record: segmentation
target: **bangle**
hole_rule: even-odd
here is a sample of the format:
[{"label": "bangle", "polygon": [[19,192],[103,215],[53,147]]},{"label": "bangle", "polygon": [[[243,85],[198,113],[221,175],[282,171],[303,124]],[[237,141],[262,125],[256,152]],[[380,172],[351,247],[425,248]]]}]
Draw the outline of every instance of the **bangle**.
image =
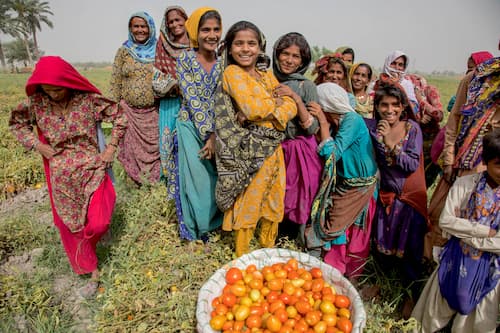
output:
[{"label": "bangle", "polygon": [[110,146],[114,146],[112,147],[118,148],[118,144],[117,143],[113,143],[111,142],[107,144]]}]

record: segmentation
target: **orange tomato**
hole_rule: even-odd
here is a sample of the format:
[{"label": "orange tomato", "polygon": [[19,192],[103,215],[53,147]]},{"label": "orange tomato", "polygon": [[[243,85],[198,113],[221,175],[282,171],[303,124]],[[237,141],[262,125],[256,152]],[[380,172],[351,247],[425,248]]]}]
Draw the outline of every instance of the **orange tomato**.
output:
[{"label": "orange tomato", "polygon": [[287,306],[286,310],[288,317],[288,318],[293,319],[297,317],[298,313],[297,309],[293,306]]},{"label": "orange tomato", "polygon": [[321,312],[317,311],[318,310],[314,310],[306,313],[304,318],[306,322],[309,326],[313,326],[320,321],[321,317]]},{"label": "orange tomato", "polygon": [[336,326],[337,328],[344,333],[350,333],[352,330],[352,322],[348,319],[344,317],[339,317]]},{"label": "orange tomato", "polygon": [[284,326],[288,326],[294,328],[296,326],[297,320],[294,318],[290,318],[285,321]]},{"label": "orange tomato", "polygon": [[275,277],[281,279],[286,279],[288,274],[288,272],[287,271],[283,269],[279,269],[274,272]]},{"label": "orange tomato", "polygon": [[256,271],[257,271],[257,268],[255,264],[251,264],[246,267],[245,271],[247,274],[251,274]]},{"label": "orange tomato", "polygon": [[316,292],[321,292],[324,286],[324,280],[321,278],[316,279],[312,280],[311,289],[311,291]]},{"label": "orange tomato", "polygon": [[335,306],[331,301],[327,300],[323,300],[320,305],[320,309],[322,313],[327,314],[334,314],[338,311],[337,310]]},{"label": "orange tomato", "polygon": [[336,326],[337,320],[337,316],[334,314],[324,313],[322,317],[322,321],[323,321],[326,323],[328,327],[332,327]]},{"label": "orange tomato", "polygon": [[321,269],[317,267],[313,267],[310,271],[311,274],[313,278],[322,278],[323,276]]},{"label": "orange tomato", "polygon": [[298,332],[306,332],[308,330],[309,326],[305,321],[304,319],[299,319],[301,320],[298,320],[295,326],[295,330]]},{"label": "orange tomato", "polygon": [[268,280],[267,285],[268,288],[273,291],[281,291],[283,288],[283,279],[271,279],[273,280]]},{"label": "orange tomato", "polygon": [[327,329],[327,325],[324,321],[320,321],[316,323],[313,328],[314,329],[314,333],[325,333]]},{"label": "orange tomato", "polygon": [[266,296],[266,301],[270,303],[272,303],[279,299],[279,295],[281,295],[276,291],[270,291]]},{"label": "orange tomato", "polygon": [[238,332],[242,331],[245,325],[245,322],[243,321],[235,321],[233,327],[233,332]]},{"label": "orange tomato", "polygon": [[273,273],[274,271],[272,267],[270,266],[266,266],[262,268],[261,272],[264,277],[266,274]]},{"label": "orange tomato", "polygon": [[233,284],[230,289],[231,291],[235,296],[242,297],[246,295],[247,289],[245,285],[239,284]]},{"label": "orange tomato", "polygon": [[311,311],[312,307],[309,301],[300,300],[295,303],[295,307],[300,314],[304,315]]},{"label": "orange tomato", "polygon": [[350,300],[347,296],[343,295],[336,295],[335,300],[335,306],[339,308],[348,308],[350,304]]},{"label": "orange tomato", "polygon": [[276,316],[272,315],[271,315],[267,318],[266,323],[266,327],[269,331],[273,332],[277,332],[281,329],[282,325],[282,323]]},{"label": "orange tomato", "polygon": [[264,308],[263,310],[262,306],[253,305],[251,306],[250,307],[250,315],[255,315],[262,316],[264,313]]},{"label": "orange tomato", "polygon": [[285,323],[288,318],[288,312],[283,308],[279,308],[281,309],[277,309],[273,314],[282,322],[280,323]]},{"label": "orange tomato", "polygon": [[209,323],[212,329],[216,330],[220,330],[223,328],[224,324],[226,321],[226,317],[223,315],[217,315],[213,317],[212,317]]},{"label": "orange tomato", "polygon": [[246,320],[245,322],[247,327],[250,328],[260,328],[262,323],[262,320],[260,315],[250,315]]},{"label": "orange tomato", "polygon": [[221,297],[217,297],[213,299],[211,303],[212,307],[214,308],[219,304],[221,303],[222,299]]},{"label": "orange tomato", "polygon": [[282,300],[277,300],[274,302],[270,303],[270,305],[269,312],[274,313],[279,309],[285,309],[286,307],[286,306]]},{"label": "orange tomato", "polygon": [[348,319],[350,319],[351,314],[349,310],[350,309],[344,308],[340,308],[337,313],[338,316],[340,317],[344,317]]},{"label": "orange tomato", "polygon": [[247,318],[250,314],[250,309],[248,306],[244,305],[241,305],[237,307],[235,313],[234,311],[234,316],[236,321],[243,321],[247,319]]},{"label": "orange tomato", "polygon": [[220,304],[215,307],[215,313],[218,315],[225,315],[228,311],[229,310],[227,306],[223,304]]},{"label": "orange tomato", "polygon": [[248,282],[248,286],[252,289],[256,289],[259,290],[263,288],[263,281],[259,279],[252,279]]},{"label": "orange tomato", "polygon": [[289,265],[293,270],[297,270],[299,268],[298,265],[298,261],[299,260],[292,258],[287,261],[287,265]]},{"label": "orange tomato", "polygon": [[237,282],[239,280],[243,279],[243,275],[241,270],[239,268],[235,267],[231,267],[226,273],[226,282],[229,284],[233,284]]},{"label": "orange tomato", "polygon": [[232,320],[226,320],[226,321],[223,326],[222,329],[222,331],[232,330],[234,323],[234,321]]},{"label": "orange tomato", "polygon": [[232,293],[224,293],[223,295],[222,293],[221,299],[222,303],[228,307],[231,307],[235,305],[237,301],[237,296]]}]

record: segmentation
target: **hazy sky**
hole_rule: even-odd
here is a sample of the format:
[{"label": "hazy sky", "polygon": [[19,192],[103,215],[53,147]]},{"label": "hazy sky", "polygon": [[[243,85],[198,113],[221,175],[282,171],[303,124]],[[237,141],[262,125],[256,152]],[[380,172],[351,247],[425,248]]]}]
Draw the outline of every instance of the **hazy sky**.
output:
[{"label": "hazy sky", "polygon": [[48,0],[53,16],[54,29],[44,26],[39,36],[40,48],[48,55],[59,55],[71,62],[96,61],[112,62],[117,49],[127,37],[127,26],[130,14],[143,9],[153,16],[158,30],[166,5],[181,4],[188,13],[201,6],[212,6],[221,12],[224,32],[237,20],[247,20],[256,24],[266,35],[268,42],[267,54],[272,54],[272,46],[278,37],[288,32],[295,31],[302,33],[311,45],[324,46],[333,50],[339,46],[349,45],[356,51],[356,61],[365,61],[377,68],[381,67],[387,54],[396,49],[406,52],[410,58],[410,71],[417,70],[423,71],[448,70],[463,72],[466,67],[466,61],[471,52],[482,50],[490,51],[495,56],[499,56],[498,46],[500,35],[500,0],[343,0],[286,0],[219,0],[164,2],[156,0]]}]

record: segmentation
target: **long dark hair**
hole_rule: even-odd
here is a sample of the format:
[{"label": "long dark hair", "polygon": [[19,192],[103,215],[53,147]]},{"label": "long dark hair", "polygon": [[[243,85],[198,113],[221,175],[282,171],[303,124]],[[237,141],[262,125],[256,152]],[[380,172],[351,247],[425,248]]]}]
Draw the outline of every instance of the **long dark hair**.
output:
[{"label": "long dark hair", "polygon": [[278,41],[274,47],[273,56],[275,62],[279,58],[280,54],[287,48],[293,45],[295,45],[299,48],[301,57],[302,63],[297,72],[303,74],[308,68],[312,58],[310,47],[307,41],[303,35],[299,33],[295,32],[291,32],[282,36]]},{"label": "long dark hair", "polygon": [[402,87],[395,85],[383,83],[378,86],[378,88],[375,92],[374,103],[374,113],[377,120],[381,120],[378,110],[378,106],[382,99],[387,96],[394,97],[400,102],[403,107],[403,112],[401,113],[400,120],[404,120],[409,119],[416,121],[416,119],[412,109],[409,103],[407,96]]},{"label": "long dark hair", "polygon": [[259,45],[260,51],[264,54],[266,45],[265,39],[262,33],[258,27],[254,24],[250,22],[246,21],[239,21],[232,25],[229,29],[224,40],[224,47],[226,51],[227,55],[227,60],[228,64],[236,64],[232,56],[229,52],[234,41],[236,34],[241,31],[246,30],[250,30],[255,32]]}]

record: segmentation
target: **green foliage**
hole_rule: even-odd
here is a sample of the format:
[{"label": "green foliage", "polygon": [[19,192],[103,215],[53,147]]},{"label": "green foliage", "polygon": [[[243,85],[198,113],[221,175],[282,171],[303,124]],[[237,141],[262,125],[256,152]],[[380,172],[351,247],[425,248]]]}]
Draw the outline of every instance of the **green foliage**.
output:
[{"label": "green foliage", "polygon": [[323,46],[321,48],[318,46],[314,46],[311,48],[312,58],[311,63],[313,64],[323,56],[329,54],[333,53],[333,51]]}]

